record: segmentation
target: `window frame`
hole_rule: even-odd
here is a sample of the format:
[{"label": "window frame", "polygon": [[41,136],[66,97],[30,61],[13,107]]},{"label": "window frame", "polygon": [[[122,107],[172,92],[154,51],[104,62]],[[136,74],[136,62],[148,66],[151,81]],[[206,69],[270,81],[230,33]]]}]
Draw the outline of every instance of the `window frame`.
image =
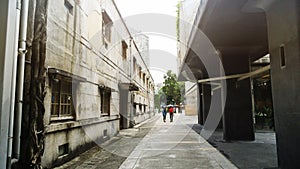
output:
[{"label": "window frame", "polygon": [[107,48],[108,45],[111,41],[112,32],[112,28],[113,24],[111,19],[105,10],[102,10],[102,32],[103,42],[106,48]]},{"label": "window frame", "polygon": [[[51,79],[50,84],[51,82],[51,94],[50,121],[54,121],[71,120],[75,120],[76,113],[75,109],[76,101],[76,97],[77,96],[73,97],[73,89],[74,85],[73,83],[63,79]],[[66,102],[64,102],[62,98],[63,96],[61,95],[68,95],[65,97],[70,97],[70,99],[66,99],[70,101],[70,103]],[[54,94],[58,94],[59,98],[58,97],[58,102],[54,102]],[[63,113],[62,106],[66,106],[64,109],[65,112],[68,108],[69,112],[67,113]],[[54,113],[54,106],[58,106],[58,111]],[[64,89],[64,84],[66,88],[71,89],[68,91],[63,91]],[[58,87],[56,91],[54,91],[55,84]]]},{"label": "window frame", "polygon": [[126,42],[125,41],[124,39],[121,43],[122,45],[122,57],[125,61],[127,58],[127,54],[128,46]]},{"label": "window frame", "polygon": [[279,48],[280,61],[280,65],[281,69],[282,69],[286,68],[287,64],[286,63],[286,48],[284,44],[281,44]]},{"label": "window frame", "polygon": [[[111,90],[109,89],[103,88],[98,89],[100,90],[100,116],[110,116],[111,112],[110,108],[111,100]],[[103,110],[106,109],[108,110]],[[106,111],[108,112],[105,112]]]},{"label": "window frame", "polygon": [[133,70],[135,74],[137,68],[138,67],[137,62],[135,57],[133,57]]}]

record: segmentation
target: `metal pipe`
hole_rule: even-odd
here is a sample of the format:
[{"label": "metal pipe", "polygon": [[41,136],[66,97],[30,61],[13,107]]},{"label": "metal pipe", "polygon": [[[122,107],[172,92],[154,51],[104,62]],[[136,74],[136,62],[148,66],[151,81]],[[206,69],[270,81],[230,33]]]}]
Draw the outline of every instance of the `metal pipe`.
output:
[{"label": "metal pipe", "polygon": [[20,145],[22,114],[23,93],[24,75],[25,64],[26,44],[27,28],[28,14],[29,4],[29,0],[22,0],[22,4],[21,17],[20,25],[19,44],[19,48],[18,53],[19,51],[18,64],[18,69],[17,90],[17,96],[16,101],[17,101],[15,118],[14,133],[13,157],[19,159],[20,153]]},{"label": "metal pipe", "polygon": [[18,42],[20,23],[20,16],[21,6],[21,2],[18,0],[17,3],[16,10],[17,8],[15,28],[14,33],[15,31],[14,42],[14,48],[13,63],[12,81],[11,83],[12,87],[11,94],[11,99],[10,112],[9,119],[8,138],[7,157],[7,163],[6,167],[9,169],[11,166],[12,153],[13,139],[14,122],[14,118],[15,98],[16,85],[17,71],[17,67],[18,47]]}]

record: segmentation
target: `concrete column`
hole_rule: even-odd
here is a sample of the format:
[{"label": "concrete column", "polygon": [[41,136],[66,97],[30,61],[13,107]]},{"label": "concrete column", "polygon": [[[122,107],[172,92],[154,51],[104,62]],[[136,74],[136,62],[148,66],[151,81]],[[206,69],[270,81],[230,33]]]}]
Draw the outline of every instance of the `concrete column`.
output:
[{"label": "concrete column", "polygon": [[211,101],[211,86],[208,84],[202,84],[202,96],[201,94],[202,100],[202,104],[203,118],[202,116],[203,120],[203,123],[205,123],[207,117],[210,109]]},{"label": "concrete column", "polygon": [[[218,98],[217,97],[215,101],[217,102],[215,107],[212,110],[217,112],[217,114],[222,113],[222,98]],[[220,96],[222,97],[222,92],[223,92],[221,88],[215,89],[213,89],[219,87],[215,85],[214,85],[212,89],[212,96],[213,98],[215,94],[215,96]],[[216,128],[221,129],[223,128],[223,122],[222,118],[221,118],[218,124],[218,127]]]},{"label": "concrete column", "polygon": [[198,116],[198,124],[203,125],[204,125],[203,114],[203,101],[202,94],[203,90],[202,88],[202,84],[198,83],[199,100]]},{"label": "concrete column", "polygon": [[1,22],[0,29],[0,129],[1,127],[0,134],[0,168],[6,168],[7,162],[7,156],[8,132],[10,111],[11,103],[12,81],[13,73],[12,75],[13,69],[13,59],[15,46],[16,42],[14,42],[15,36],[17,36],[16,32],[17,6],[16,8],[17,3],[16,0],[0,0],[0,24]]},{"label": "concrete column", "polygon": [[283,169],[294,168],[300,168],[299,158],[300,160],[300,148],[299,144],[300,140],[300,76],[300,6],[300,0],[292,0],[286,1],[276,0],[266,11],[268,28],[269,50],[271,58],[271,71],[273,103],[274,110],[275,126],[277,141],[277,150],[279,167]]},{"label": "concrete column", "polygon": [[128,115],[128,96],[129,92],[128,90],[124,90],[120,88],[120,99],[119,103],[120,103],[119,109],[120,107],[119,113],[120,111],[120,129],[125,129],[129,127],[129,122],[128,118],[131,118]]},{"label": "concrete column", "polygon": [[[252,110],[251,87],[250,78],[240,81],[233,79],[227,80],[227,94],[224,113],[223,116],[224,140],[255,140],[254,132],[253,117]],[[237,55],[229,57],[225,57],[227,58],[224,62],[224,67],[227,75],[237,74],[242,73],[249,72],[249,63],[248,59],[243,60]]]}]

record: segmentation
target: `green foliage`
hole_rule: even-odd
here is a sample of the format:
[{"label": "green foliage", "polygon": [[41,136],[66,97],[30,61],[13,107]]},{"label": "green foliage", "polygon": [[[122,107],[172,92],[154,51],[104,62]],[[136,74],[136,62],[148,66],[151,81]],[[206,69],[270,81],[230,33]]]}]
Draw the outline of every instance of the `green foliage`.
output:
[{"label": "green foliage", "polygon": [[158,94],[155,94],[154,99],[155,108],[159,108],[160,106],[160,96],[162,95]]},{"label": "green foliage", "polygon": [[184,89],[184,85],[182,82],[178,82],[177,79],[176,74],[173,73],[169,70],[164,77],[164,83],[163,81],[164,86],[162,87],[162,91],[164,94],[166,98],[167,104],[179,104],[183,101],[181,92],[182,93]]}]

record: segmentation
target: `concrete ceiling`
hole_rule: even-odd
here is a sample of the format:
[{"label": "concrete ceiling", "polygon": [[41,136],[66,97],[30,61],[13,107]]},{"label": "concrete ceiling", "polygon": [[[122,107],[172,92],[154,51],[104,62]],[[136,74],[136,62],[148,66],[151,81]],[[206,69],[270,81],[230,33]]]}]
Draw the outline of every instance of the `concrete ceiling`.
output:
[{"label": "concrete ceiling", "polygon": [[[204,12],[198,27],[202,30],[212,43],[216,49],[220,51],[222,55],[222,60],[227,62],[232,62],[232,64],[237,64],[235,62],[250,58],[253,61],[264,56],[264,55],[268,53],[267,25],[265,13],[259,9],[248,10],[254,7],[249,6],[248,0],[216,0],[214,4],[209,2],[206,10],[211,12]],[[185,59],[185,63],[194,74],[196,78],[200,79],[205,78],[205,69],[200,59],[192,52],[189,51]],[[185,79],[182,76],[181,79]]]},{"label": "concrete ceiling", "polygon": [[268,50],[267,27],[266,17],[264,12],[259,10],[254,11],[244,11],[245,8],[247,8],[248,0],[223,0],[218,2],[214,7],[213,11],[209,17],[205,26],[201,28],[201,22],[200,24],[200,28],[209,38],[214,45],[216,49],[220,50],[224,55],[233,55],[236,53],[245,58],[251,57],[252,60],[255,60],[267,54]]}]

